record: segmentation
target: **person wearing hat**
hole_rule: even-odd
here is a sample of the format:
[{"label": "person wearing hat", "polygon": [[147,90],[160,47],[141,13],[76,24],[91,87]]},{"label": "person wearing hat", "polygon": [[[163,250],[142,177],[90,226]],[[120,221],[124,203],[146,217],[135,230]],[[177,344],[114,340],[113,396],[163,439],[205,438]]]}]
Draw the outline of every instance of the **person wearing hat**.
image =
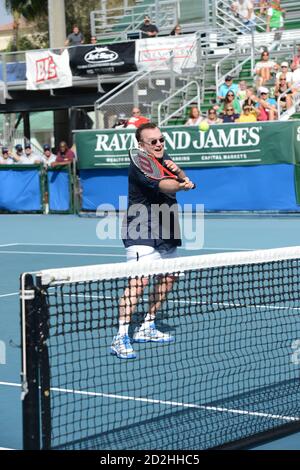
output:
[{"label": "person wearing hat", "polygon": [[54,162],[55,164],[56,159],[56,155],[53,154],[51,148],[52,147],[48,144],[44,144],[43,147],[43,149],[42,162],[45,168],[51,167]]},{"label": "person wearing hat", "polygon": [[150,17],[147,15],[144,16],[144,21],[140,27],[140,31],[142,31],[142,38],[148,38],[157,36],[159,31],[156,25],[154,25],[151,21]]},{"label": "person wearing hat", "polygon": [[16,144],[15,147],[15,153],[14,157],[16,162],[21,162],[21,160],[25,155],[23,148],[24,147],[20,144]]},{"label": "person wearing hat", "polygon": [[256,106],[258,109],[258,121],[273,121],[277,119],[277,104],[275,99],[269,97],[269,91],[267,87],[261,86],[258,90],[258,100]]},{"label": "person wearing hat", "polygon": [[125,113],[120,113],[118,116],[116,121],[114,125],[113,124],[113,128],[117,129],[121,128],[125,128],[127,127],[127,123],[128,119],[126,117]]},{"label": "person wearing hat", "polygon": [[224,82],[220,87],[218,91],[218,101],[222,102],[224,101],[226,96],[229,91],[232,91],[234,94],[236,96],[238,92],[238,85],[233,83],[233,78],[231,75],[227,75],[225,78]]},{"label": "person wearing hat", "polygon": [[289,65],[287,61],[285,61],[281,63],[280,70],[276,75],[276,85],[278,85],[280,80],[280,79],[284,77],[286,80],[287,84],[292,84],[293,80],[293,74],[290,70],[289,72]]},{"label": "person wearing hat", "polygon": [[0,164],[5,164],[10,165],[16,163],[18,160],[10,153],[8,148],[6,147],[2,147],[2,155],[0,155]]},{"label": "person wearing hat", "polygon": [[25,154],[23,154],[20,158],[20,163],[23,164],[40,164],[41,162],[41,156],[36,153],[32,151],[31,145],[30,143],[26,143],[25,146]]}]

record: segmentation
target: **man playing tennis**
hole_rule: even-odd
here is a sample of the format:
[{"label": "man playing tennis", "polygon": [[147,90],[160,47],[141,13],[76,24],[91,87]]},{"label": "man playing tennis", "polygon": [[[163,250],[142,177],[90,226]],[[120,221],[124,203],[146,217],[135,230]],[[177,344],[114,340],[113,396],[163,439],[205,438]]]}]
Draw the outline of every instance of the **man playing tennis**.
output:
[{"label": "man playing tennis", "polygon": [[[123,242],[126,248],[127,262],[134,263],[144,261],[150,261],[174,258],[177,254],[177,247],[181,245],[180,230],[177,209],[176,192],[193,189],[194,185],[185,174],[183,170],[170,159],[164,150],[164,138],[160,130],[155,124],[150,122],[142,125],[136,130],[136,139],[140,148],[159,161],[165,167],[177,176],[181,180],[171,179],[153,180],[143,174],[136,166],[131,163],[129,169],[129,187],[128,208],[123,227]],[[157,329],[155,323],[156,313],[172,287],[175,280],[174,276],[161,276],[157,280],[154,290],[149,296],[149,310],[142,324],[134,333],[131,340],[129,336],[130,321],[143,292],[149,281],[147,277],[131,280],[120,301],[119,316],[119,330],[111,345],[111,353],[122,359],[131,359],[137,357],[132,346],[132,342],[150,342],[168,343],[174,341],[174,337]],[[159,213],[162,206],[169,208],[167,220],[163,220]],[[137,226],[141,228],[137,232]]]}]

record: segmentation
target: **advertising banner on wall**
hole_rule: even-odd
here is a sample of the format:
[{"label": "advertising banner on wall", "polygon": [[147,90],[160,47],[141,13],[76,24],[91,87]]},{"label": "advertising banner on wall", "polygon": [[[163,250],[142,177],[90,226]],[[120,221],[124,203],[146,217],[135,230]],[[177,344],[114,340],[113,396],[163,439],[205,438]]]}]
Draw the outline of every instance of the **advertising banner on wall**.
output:
[{"label": "advertising banner on wall", "polygon": [[131,42],[117,43],[104,45],[80,46],[69,48],[70,60],[70,64],[73,75],[86,76],[101,74],[125,73],[138,70],[135,63],[135,41]]},{"label": "advertising banner on wall", "polygon": [[170,70],[171,67],[176,72],[180,73],[183,68],[194,68],[197,64],[197,57],[196,38],[194,34],[190,34],[178,37],[171,36],[142,39],[136,41],[136,63],[138,69],[149,70]]},{"label": "advertising banner on wall", "polygon": [[[231,125],[227,124],[211,126],[207,132],[199,131],[197,127],[189,127],[181,126],[160,128],[165,138],[165,148],[170,157],[181,166],[190,167],[203,167],[289,163],[293,164],[300,163],[300,122],[294,121],[292,122],[275,122],[248,124],[237,124]],[[103,168],[121,168],[129,165],[128,149],[137,145],[133,130],[120,129],[116,132],[115,130],[99,130],[76,132],[76,144],[80,169]]]},{"label": "advertising banner on wall", "polygon": [[26,52],[26,73],[27,81],[26,86],[27,90],[33,90],[50,89],[70,87],[72,86],[72,74],[69,63],[69,55],[67,50],[65,50],[60,54],[56,54],[48,50],[40,50],[42,51],[30,52]]}]

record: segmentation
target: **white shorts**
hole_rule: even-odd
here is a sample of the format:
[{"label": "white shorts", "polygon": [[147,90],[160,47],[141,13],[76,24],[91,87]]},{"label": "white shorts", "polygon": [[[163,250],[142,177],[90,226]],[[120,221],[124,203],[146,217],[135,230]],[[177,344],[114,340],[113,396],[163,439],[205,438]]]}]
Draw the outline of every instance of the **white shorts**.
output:
[{"label": "white shorts", "polygon": [[148,260],[151,261],[174,258],[178,256],[177,251],[177,247],[175,247],[170,250],[164,252],[160,252],[153,247],[145,245],[134,245],[127,248],[126,249],[127,262],[135,262]]}]

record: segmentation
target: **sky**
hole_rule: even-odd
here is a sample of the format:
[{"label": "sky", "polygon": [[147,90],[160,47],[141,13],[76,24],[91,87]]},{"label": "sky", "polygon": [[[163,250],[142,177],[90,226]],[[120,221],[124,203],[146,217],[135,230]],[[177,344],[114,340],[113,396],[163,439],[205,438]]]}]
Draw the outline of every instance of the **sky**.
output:
[{"label": "sky", "polygon": [[11,20],[11,16],[6,12],[5,5],[5,0],[0,0],[0,25],[6,24],[10,22]]}]

